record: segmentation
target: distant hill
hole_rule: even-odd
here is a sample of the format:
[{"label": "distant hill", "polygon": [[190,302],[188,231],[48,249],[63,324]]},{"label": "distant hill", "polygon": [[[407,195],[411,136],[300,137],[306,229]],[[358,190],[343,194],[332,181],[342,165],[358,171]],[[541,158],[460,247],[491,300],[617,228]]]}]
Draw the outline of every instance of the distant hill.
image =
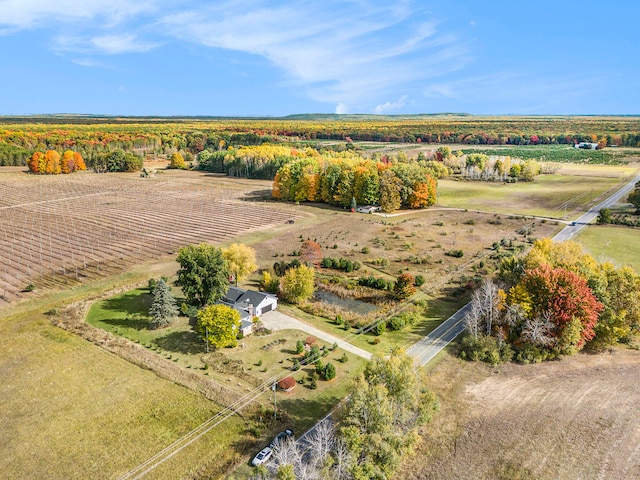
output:
[{"label": "distant hill", "polygon": [[322,121],[345,121],[349,122],[356,121],[382,121],[405,120],[415,120],[441,118],[461,118],[470,117],[474,116],[466,113],[434,113],[432,114],[419,114],[397,115],[356,114],[295,114],[277,118],[273,117],[274,119],[291,120]]},{"label": "distant hill", "polygon": [[364,122],[410,120],[456,119],[473,118],[473,115],[464,113],[444,113],[400,115],[350,114],[332,114],[313,113],[309,114],[294,114],[280,117],[272,116],[131,116],[88,114],[46,114],[24,115],[0,115],[0,123],[29,123],[38,122],[54,124],[95,123],[145,123],[168,122],[218,121],[231,120],[268,120],[333,122]]}]

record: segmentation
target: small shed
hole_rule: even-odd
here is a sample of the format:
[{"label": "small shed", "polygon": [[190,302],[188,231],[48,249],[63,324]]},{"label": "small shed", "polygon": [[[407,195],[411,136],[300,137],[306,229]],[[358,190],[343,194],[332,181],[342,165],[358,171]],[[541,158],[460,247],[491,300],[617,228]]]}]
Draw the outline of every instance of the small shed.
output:
[{"label": "small shed", "polygon": [[280,389],[286,392],[291,392],[295,387],[297,382],[296,381],[291,375],[280,380],[277,384]]}]

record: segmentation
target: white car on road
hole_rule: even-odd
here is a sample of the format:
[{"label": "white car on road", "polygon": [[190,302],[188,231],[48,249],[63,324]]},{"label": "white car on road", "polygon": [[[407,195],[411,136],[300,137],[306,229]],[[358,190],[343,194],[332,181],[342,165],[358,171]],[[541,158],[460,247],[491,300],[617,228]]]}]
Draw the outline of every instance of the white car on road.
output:
[{"label": "white car on road", "polygon": [[263,464],[267,462],[271,457],[273,453],[272,449],[270,447],[266,447],[258,453],[253,459],[251,463],[252,463],[253,466],[258,466]]}]

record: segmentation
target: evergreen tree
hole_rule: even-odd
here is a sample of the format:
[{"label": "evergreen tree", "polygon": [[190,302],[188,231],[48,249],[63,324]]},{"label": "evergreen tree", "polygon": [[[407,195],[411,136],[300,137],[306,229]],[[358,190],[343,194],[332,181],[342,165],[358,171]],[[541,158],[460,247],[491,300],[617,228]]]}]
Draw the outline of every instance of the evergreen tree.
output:
[{"label": "evergreen tree", "polygon": [[161,278],[157,283],[154,289],[154,300],[150,309],[149,313],[152,318],[151,324],[152,328],[163,328],[172,324],[179,312],[175,299],[172,295],[169,287],[165,281]]}]

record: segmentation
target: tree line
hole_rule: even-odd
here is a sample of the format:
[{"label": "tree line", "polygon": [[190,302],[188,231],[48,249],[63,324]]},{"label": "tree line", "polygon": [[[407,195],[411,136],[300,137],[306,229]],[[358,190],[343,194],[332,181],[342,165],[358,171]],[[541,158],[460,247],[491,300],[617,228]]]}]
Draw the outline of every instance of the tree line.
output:
[{"label": "tree line", "polygon": [[384,211],[393,211],[401,207],[422,208],[435,204],[437,195],[437,184],[432,170],[417,162],[396,163],[378,162],[361,158],[324,158],[312,158],[300,159],[285,165],[278,170],[273,182],[272,196],[278,200],[321,202],[339,206],[355,208],[356,204],[367,205],[380,205]]},{"label": "tree line", "polygon": [[474,118],[467,115],[455,118],[401,117],[352,118],[348,120],[282,119],[209,119],[197,121],[153,121],[149,119],[67,119],[45,118],[36,123],[11,119],[0,126],[0,165],[26,161],[27,157],[36,150],[72,150],[80,152],[87,161],[99,153],[120,150],[139,153],[170,154],[176,151],[184,151],[196,155],[205,150],[216,152],[221,146],[256,145],[285,141],[296,142],[322,140],[400,142],[414,143],[492,145],[571,145],[583,141],[630,147],[640,147],[640,130],[635,117],[552,117],[548,118],[514,117]]}]

